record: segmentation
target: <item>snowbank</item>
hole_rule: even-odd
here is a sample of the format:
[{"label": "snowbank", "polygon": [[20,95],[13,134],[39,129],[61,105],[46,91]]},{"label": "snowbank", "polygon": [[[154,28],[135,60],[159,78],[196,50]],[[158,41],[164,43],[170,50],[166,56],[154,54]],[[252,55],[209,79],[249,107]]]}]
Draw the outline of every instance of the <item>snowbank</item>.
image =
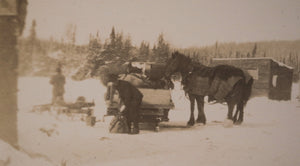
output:
[{"label": "snowbank", "polygon": [[26,152],[23,150],[17,150],[8,144],[0,140],[0,165],[3,166],[13,166],[30,165],[35,166],[33,165],[45,166],[49,166],[54,164],[50,162],[48,162],[46,157],[40,156],[37,154],[30,154]]},{"label": "snowbank", "polygon": [[[34,113],[30,111],[32,105],[51,102],[51,87],[46,78],[20,78],[18,125],[19,129],[19,144],[26,154],[12,151],[7,145],[0,142],[0,162],[6,162],[10,156],[11,165],[46,165],[50,163],[54,165],[59,165],[65,161],[67,165],[96,165],[140,165],[146,166],[159,165],[204,165],[219,165],[230,166],[241,165],[245,166],[264,165],[280,166],[285,165],[300,165],[298,154],[300,150],[300,114],[299,103],[295,98],[298,93],[298,85],[293,85],[293,101],[273,101],[263,97],[250,99],[245,110],[244,122],[241,126],[224,127],[224,122],[227,112],[227,106],[219,104],[211,105],[205,104],[205,110],[208,124],[189,127],[185,127],[189,117],[189,104],[179,84],[174,85],[178,88],[172,92],[172,97],[175,104],[175,109],[170,111],[170,122],[161,123],[161,131],[157,133],[150,129],[143,129],[139,135],[116,134],[108,134],[108,126],[111,117],[107,117],[105,122],[97,122],[94,127],[88,127],[79,115],[71,117],[66,115],[58,115],[54,112]],[[98,80],[89,80],[78,82],[67,80],[65,97],[67,101],[75,101],[78,96],[85,96],[89,102],[98,100],[99,115],[105,113],[105,105],[103,99],[105,89]],[[30,164],[19,163],[28,154],[37,154],[43,158],[33,158]],[[7,151],[11,153],[3,155]]]}]

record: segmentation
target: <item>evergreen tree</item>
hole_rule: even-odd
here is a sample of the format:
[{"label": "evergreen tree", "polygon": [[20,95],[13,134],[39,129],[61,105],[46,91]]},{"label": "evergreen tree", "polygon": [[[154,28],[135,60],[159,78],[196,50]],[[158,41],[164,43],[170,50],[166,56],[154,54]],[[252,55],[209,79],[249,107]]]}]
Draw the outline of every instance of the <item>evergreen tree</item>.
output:
[{"label": "evergreen tree", "polygon": [[101,49],[102,47],[100,39],[98,35],[98,33],[96,37],[95,37],[91,35],[89,40],[88,51],[88,58],[91,59],[91,57],[98,57],[98,59],[101,55]]},{"label": "evergreen tree", "polygon": [[149,58],[150,54],[149,43],[147,43],[144,41],[142,41],[140,45],[139,52],[140,59],[145,61],[149,60],[150,56]]},{"label": "evergreen tree", "polygon": [[215,57],[219,57],[218,43],[218,41],[216,41],[215,46]]},{"label": "evergreen tree", "polygon": [[129,37],[126,38],[124,42],[123,34],[121,33],[117,33],[115,32],[115,28],[113,27],[111,32],[110,34],[110,38],[107,40],[106,41],[104,45],[104,49],[102,53],[102,55],[105,59],[106,60],[111,60],[115,61],[116,60],[127,61],[132,55],[131,50],[132,52],[133,47],[131,43],[131,38]]},{"label": "evergreen tree", "polygon": [[157,47],[154,43],[152,50],[152,54],[150,56],[150,61],[155,61],[156,60],[157,48]]},{"label": "evergreen tree", "polygon": [[131,41],[131,39],[129,35],[124,42],[123,50],[122,51],[122,55],[123,53],[122,57],[128,59],[132,57],[132,53],[131,52],[133,48]]},{"label": "evergreen tree", "polygon": [[27,62],[28,67],[24,67],[26,68],[28,73],[31,73],[33,71],[34,63],[34,54],[36,47],[37,42],[36,25],[36,21],[34,20],[32,20],[31,28],[30,29],[30,33],[28,39],[27,51],[28,55],[26,56]]},{"label": "evergreen tree", "polygon": [[101,57],[102,47],[101,42],[98,31],[97,34],[94,38],[94,36],[90,34],[90,37],[88,46],[88,50],[87,61],[85,65],[82,70],[85,72],[90,71],[91,71],[91,75],[95,74],[96,69],[101,65],[105,63],[104,62],[102,55]]},{"label": "evergreen tree", "polygon": [[153,52],[155,60],[156,61],[166,61],[170,53],[170,47],[168,43],[164,40],[164,37],[162,33],[161,33],[158,38],[157,46],[154,46],[153,48]]},{"label": "evergreen tree", "polygon": [[236,55],[235,56],[236,58],[240,58],[241,56],[239,51],[236,51]]},{"label": "evergreen tree", "polygon": [[36,37],[36,23],[35,18],[33,21],[32,19],[31,29],[30,27],[29,41],[30,43],[35,44],[36,40],[37,40]]},{"label": "evergreen tree", "polygon": [[114,48],[115,48],[116,44],[116,38],[115,29],[116,28],[112,27],[112,30],[110,34],[110,42],[109,47]]},{"label": "evergreen tree", "polygon": [[[117,39],[118,37],[118,40],[120,40],[120,36],[117,37],[116,33],[115,34],[115,29],[116,28],[112,27],[112,30],[110,34],[110,38],[107,40],[106,40],[104,45],[104,49],[102,53],[102,57],[106,60],[112,60],[116,58],[116,56],[118,56],[116,51]],[[117,47],[120,47],[120,42],[118,41],[119,46]]]},{"label": "evergreen tree", "polygon": [[75,45],[76,41],[76,35],[77,27],[75,24],[74,27],[72,28],[74,28],[72,33],[71,38],[72,45]]},{"label": "evergreen tree", "polygon": [[247,58],[249,58],[250,57],[250,53],[248,52],[247,54]]},{"label": "evergreen tree", "polygon": [[115,41],[115,43],[114,48],[112,44],[112,55],[114,55],[114,57],[112,58],[121,59],[125,58],[122,52],[123,48],[123,34],[121,33],[117,33],[116,36]]},{"label": "evergreen tree", "polygon": [[255,57],[256,55],[257,49],[257,45],[256,42],[252,51],[252,57]]}]

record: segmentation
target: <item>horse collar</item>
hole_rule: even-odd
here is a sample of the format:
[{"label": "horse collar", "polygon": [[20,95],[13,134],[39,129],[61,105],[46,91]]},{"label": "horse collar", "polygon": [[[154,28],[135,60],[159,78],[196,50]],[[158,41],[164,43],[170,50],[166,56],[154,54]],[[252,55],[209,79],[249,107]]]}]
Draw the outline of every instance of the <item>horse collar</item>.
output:
[{"label": "horse collar", "polygon": [[191,74],[194,69],[193,65],[190,64],[188,67],[188,73]]},{"label": "horse collar", "polygon": [[192,61],[190,61],[186,64],[187,68],[187,71],[188,75],[192,73],[194,69],[194,67]]},{"label": "horse collar", "polygon": [[182,83],[185,84],[186,84],[187,78],[193,73],[194,67],[193,63],[190,59],[184,66],[188,66],[187,67],[182,73],[183,78],[182,79]]}]

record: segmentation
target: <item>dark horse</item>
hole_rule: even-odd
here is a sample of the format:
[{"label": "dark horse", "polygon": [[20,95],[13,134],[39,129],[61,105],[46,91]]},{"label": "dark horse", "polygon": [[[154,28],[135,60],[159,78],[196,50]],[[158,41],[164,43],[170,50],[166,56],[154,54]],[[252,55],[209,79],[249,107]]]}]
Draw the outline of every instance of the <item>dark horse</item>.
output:
[{"label": "dark horse", "polygon": [[[190,118],[187,125],[195,125],[194,110],[195,101],[197,101],[198,111],[198,117],[196,122],[206,124],[206,117],[204,111],[204,97],[209,95],[209,99],[213,98],[220,102],[226,102],[228,106],[227,118],[231,120],[236,124],[241,124],[243,121],[244,111],[244,107],[249,99],[251,94],[252,86],[253,82],[253,78],[245,73],[240,69],[232,66],[226,65],[220,65],[213,67],[209,67],[196,62],[192,62],[190,58],[178,52],[174,52],[171,57],[167,62],[165,73],[166,77],[169,77],[176,72],[180,72],[182,79],[182,84],[186,93],[188,95],[190,102],[190,107],[191,111]],[[235,106],[237,106],[235,113],[233,117],[233,111]]]}]

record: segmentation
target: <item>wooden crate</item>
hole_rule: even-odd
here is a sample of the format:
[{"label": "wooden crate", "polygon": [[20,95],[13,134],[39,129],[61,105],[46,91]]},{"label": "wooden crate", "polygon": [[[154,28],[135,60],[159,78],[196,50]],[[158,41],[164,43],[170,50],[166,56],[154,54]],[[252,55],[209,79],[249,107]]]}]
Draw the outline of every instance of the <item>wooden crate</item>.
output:
[{"label": "wooden crate", "polygon": [[174,105],[171,98],[171,94],[170,90],[160,89],[146,89],[140,88],[139,90],[141,91],[144,96],[142,102],[141,108],[158,108],[156,109],[162,108],[169,109],[174,107]]}]

